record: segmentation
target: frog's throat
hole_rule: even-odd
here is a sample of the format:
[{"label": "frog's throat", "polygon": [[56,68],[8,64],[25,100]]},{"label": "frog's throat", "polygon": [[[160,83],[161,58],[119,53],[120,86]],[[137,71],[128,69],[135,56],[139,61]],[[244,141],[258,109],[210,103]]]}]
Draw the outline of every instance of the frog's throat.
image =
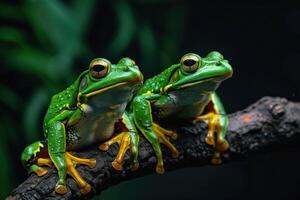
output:
[{"label": "frog's throat", "polygon": [[128,82],[121,82],[119,83],[105,87],[106,88],[102,88],[98,90],[92,92],[84,95],[81,94],[83,93],[79,93],[77,97],[79,100],[80,98],[78,97],[82,96],[87,97],[95,96],[94,95],[102,93],[113,88],[124,85],[128,84]]}]

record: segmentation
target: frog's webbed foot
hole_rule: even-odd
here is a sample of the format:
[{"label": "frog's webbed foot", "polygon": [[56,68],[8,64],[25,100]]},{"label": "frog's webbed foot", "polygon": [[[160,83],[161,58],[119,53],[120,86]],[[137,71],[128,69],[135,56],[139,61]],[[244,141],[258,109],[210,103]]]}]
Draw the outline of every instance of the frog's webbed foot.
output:
[{"label": "frog's webbed foot", "polygon": [[224,136],[226,131],[227,125],[227,117],[226,115],[218,114],[214,112],[210,112],[206,114],[201,116],[199,116],[192,122],[196,123],[200,121],[204,121],[207,123],[208,127],[208,132],[205,139],[206,143],[210,145],[215,146],[214,147],[216,151],[213,156],[212,161],[213,164],[219,164],[222,162],[221,158],[220,153],[224,152],[229,148],[229,144],[226,140]]},{"label": "frog's webbed foot", "polygon": [[138,169],[139,165],[137,158],[138,156],[138,137],[139,137],[137,133],[127,131],[123,131],[109,140],[103,143],[99,146],[99,149],[103,151],[107,151],[112,144],[117,143],[118,143],[119,147],[119,150],[117,155],[115,159],[112,163],[113,168],[119,171],[123,169],[123,164],[125,155],[128,149],[130,148],[131,156],[131,170],[134,171]]},{"label": "frog's webbed foot", "polygon": [[94,159],[79,158],[75,156],[68,152],[66,152],[65,155],[67,167],[67,172],[70,176],[74,177],[73,178],[76,182],[82,194],[85,194],[91,191],[91,186],[83,179],[75,168],[77,164],[87,165],[90,168],[94,168],[96,165],[96,160]]},{"label": "frog's webbed foot", "polygon": [[[96,165],[96,160],[94,159],[88,159],[75,157],[75,156],[68,152],[66,152],[65,155],[66,166],[67,172],[76,182],[82,194],[85,194],[91,191],[91,186],[83,179],[75,168],[77,164],[81,164],[89,166],[90,168],[94,168]],[[31,167],[32,169],[32,167],[38,169],[35,171],[39,177],[40,176],[47,174],[47,170],[41,167],[43,166],[47,166],[53,168],[54,168],[53,162],[52,162],[50,158],[38,158],[36,164]],[[67,188],[65,183],[60,183],[62,184],[57,184],[55,191],[60,194],[64,194],[67,192]]]},{"label": "frog's webbed foot", "polygon": [[167,136],[171,137],[174,140],[176,140],[178,136],[177,135],[175,132],[165,129],[156,123],[153,123],[152,128],[153,130],[156,134],[160,143],[164,144],[165,146],[169,148],[172,153],[172,157],[175,158],[177,158],[179,153],[178,154],[178,150],[176,148],[166,137]]}]

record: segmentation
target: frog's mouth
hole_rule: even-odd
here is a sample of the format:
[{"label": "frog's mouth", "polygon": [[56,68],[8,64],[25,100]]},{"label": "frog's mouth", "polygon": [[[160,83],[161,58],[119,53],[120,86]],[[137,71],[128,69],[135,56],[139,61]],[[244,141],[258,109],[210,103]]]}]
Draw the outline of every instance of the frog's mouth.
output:
[{"label": "frog's mouth", "polygon": [[[200,84],[204,82],[217,80],[219,78],[217,77],[211,77],[213,78],[208,78],[201,80],[185,84],[181,85],[176,88],[181,89],[182,89],[194,86]],[[219,76],[220,78],[222,77],[220,76]]]},{"label": "frog's mouth", "polygon": [[77,102],[83,103],[87,101],[87,98],[91,97],[95,95],[100,94],[104,92],[117,87],[124,86],[130,83],[131,82],[125,81],[127,82],[122,82],[108,86],[104,88],[102,88],[98,90],[96,90],[87,94],[83,94],[80,92],[77,96]]},{"label": "frog's mouth", "polygon": [[90,97],[95,95],[98,94],[102,93],[113,88],[114,88],[128,84],[130,82],[122,82],[112,85],[109,86],[98,90],[92,92],[85,95],[83,96],[87,97]]},{"label": "frog's mouth", "polygon": [[220,77],[220,79],[224,76],[217,76],[215,77],[208,78],[201,80],[197,81],[184,84],[180,85],[173,84],[169,84],[163,88],[164,93],[165,92],[171,89],[174,89],[175,90],[188,88],[193,86],[198,85],[205,82],[210,81],[218,80]]}]

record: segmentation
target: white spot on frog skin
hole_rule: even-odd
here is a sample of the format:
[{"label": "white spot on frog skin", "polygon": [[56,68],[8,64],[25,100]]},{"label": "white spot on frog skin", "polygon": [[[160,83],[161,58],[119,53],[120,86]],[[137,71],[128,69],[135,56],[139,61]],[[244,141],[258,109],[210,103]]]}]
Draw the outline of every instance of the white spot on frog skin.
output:
[{"label": "white spot on frog skin", "polygon": [[56,124],[56,130],[61,130],[62,127],[60,123],[58,121]]}]

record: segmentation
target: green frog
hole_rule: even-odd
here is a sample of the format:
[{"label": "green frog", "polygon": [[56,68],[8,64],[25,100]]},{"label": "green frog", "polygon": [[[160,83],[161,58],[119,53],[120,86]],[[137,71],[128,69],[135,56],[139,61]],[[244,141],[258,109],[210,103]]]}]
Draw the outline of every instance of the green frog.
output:
[{"label": "green frog", "polygon": [[102,142],[110,138],[114,132],[114,124],[122,116],[129,101],[141,86],[143,81],[143,77],[138,67],[132,59],[128,58],[123,58],[116,64],[112,64],[107,60],[103,58],[98,58],[91,61],[89,69],[81,73],[75,82],[65,90],[53,96],[44,119],[43,132],[46,140],[36,142],[26,147],[22,154],[21,159],[25,167],[29,168],[30,172],[34,172],[39,176],[45,175],[48,171],[41,166],[55,167],[58,172],[58,180],[55,187],[55,191],[60,194],[64,194],[67,192],[66,177],[66,173],[72,176],[83,194],[87,193],[91,190],[91,186],[82,178],[75,168],[75,164],[83,164],[92,168],[96,166],[96,160],[76,157],[70,152],[92,144],[98,142]]},{"label": "green frog", "polygon": [[123,160],[125,152],[130,146],[132,169],[136,170],[138,166],[137,155],[138,147],[137,142],[131,142],[129,138],[136,138],[128,135],[137,135],[137,128],[152,145],[157,158],[156,172],[159,174],[164,174],[164,166],[160,143],[161,143],[171,150],[173,157],[177,157],[178,153],[177,148],[169,141],[168,136],[176,140],[177,136],[176,133],[162,127],[158,122],[171,121],[171,122],[188,120],[194,123],[201,121],[205,121],[208,125],[208,132],[205,139],[206,143],[214,146],[216,150],[212,159],[212,163],[217,164],[221,162],[221,158],[220,153],[226,151],[229,145],[225,138],[225,134],[228,126],[228,118],[222,104],[215,91],[219,86],[222,81],[232,76],[233,72],[230,64],[219,52],[213,51],[203,58],[198,55],[193,53],[189,53],[183,56],[178,64],[174,64],[156,76],[146,81],[135,96],[124,114],[123,119],[130,127],[122,135],[118,135],[107,141],[100,146],[100,149],[107,150],[111,144],[122,141],[122,138],[127,138],[127,144],[123,143],[123,147],[116,158],[112,163],[114,168],[118,170],[122,169]]}]

